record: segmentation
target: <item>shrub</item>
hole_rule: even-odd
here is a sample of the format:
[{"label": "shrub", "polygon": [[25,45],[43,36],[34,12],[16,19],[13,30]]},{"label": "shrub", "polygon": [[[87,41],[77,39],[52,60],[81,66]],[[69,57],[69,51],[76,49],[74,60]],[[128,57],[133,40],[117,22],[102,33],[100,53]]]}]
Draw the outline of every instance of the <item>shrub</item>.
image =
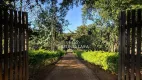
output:
[{"label": "shrub", "polygon": [[74,53],[77,57],[82,58],[81,55],[84,51],[82,50],[74,50]]},{"label": "shrub", "polygon": [[79,57],[92,64],[99,65],[102,69],[110,71],[113,73],[117,73],[118,67],[118,53],[111,52],[97,51],[90,51],[82,52],[84,51],[80,52],[82,51],[76,51],[76,55]]},{"label": "shrub", "polygon": [[[33,65],[44,64],[45,61],[52,58],[53,60],[55,58],[56,59],[62,56],[62,54],[63,56],[65,52],[60,50],[56,51],[52,52],[54,51],[43,50],[42,49],[38,50],[30,50],[29,53],[29,65]],[[49,62],[52,63],[52,61]]]},{"label": "shrub", "polygon": [[60,57],[64,55],[66,53],[63,51],[59,50],[52,52],[54,51],[50,51],[41,49],[39,50],[31,50],[27,53],[29,53],[29,66],[30,70],[29,68],[30,72],[30,80],[35,80],[36,76],[39,74],[40,70],[43,70],[45,68],[47,68],[45,67],[57,61]]}]

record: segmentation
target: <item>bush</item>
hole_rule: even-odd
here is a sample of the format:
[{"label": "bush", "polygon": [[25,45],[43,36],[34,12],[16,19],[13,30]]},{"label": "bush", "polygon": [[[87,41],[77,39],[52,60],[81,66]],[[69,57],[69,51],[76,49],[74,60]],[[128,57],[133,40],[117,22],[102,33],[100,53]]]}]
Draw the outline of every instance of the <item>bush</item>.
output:
[{"label": "bush", "polygon": [[[49,64],[53,62],[63,55],[64,55],[65,52],[63,51],[59,51],[61,50],[56,51],[52,52],[54,51],[42,50],[43,49],[39,50],[33,50],[29,51],[29,65],[32,66],[33,64],[33,66],[41,64],[47,64],[47,63],[44,62],[48,60],[49,60],[49,61],[48,65]],[[51,59],[56,59],[54,60],[50,60]]]},{"label": "bush", "polygon": [[82,50],[74,50],[74,53],[77,57],[82,58],[81,54],[85,51]]},{"label": "bush", "polygon": [[31,50],[27,53],[29,53],[29,63],[30,73],[30,77],[31,79],[29,80],[36,80],[34,78],[39,74],[40,70],[45,69],[43,68],[47,68],[45,67],[55,62],[62,56],[66,53],[65,52],[60,50],[56,51],[52,52],[54,51],[50,51],[41,49],[39,50]]},{"label": "bush", "polygon": [[113,73],[117,73],[118,67],[118,53],[111,52],[97,51],[90,51],[84,52],[80,51],[76,51],[76,55],[79,57],[92,64],[99,65],[102,69],[110,71]]}]

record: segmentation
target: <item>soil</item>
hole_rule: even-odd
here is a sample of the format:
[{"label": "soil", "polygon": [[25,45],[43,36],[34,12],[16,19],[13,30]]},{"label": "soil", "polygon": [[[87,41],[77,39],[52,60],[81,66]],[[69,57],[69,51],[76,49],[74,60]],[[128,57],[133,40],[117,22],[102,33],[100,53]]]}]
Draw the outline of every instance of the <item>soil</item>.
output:
[{"label": "soil", "polygon": [[101,67],[87,62],[83,60],[79,60],[83,63],[89,68],[93,71],[98,78],[100,80],[119,80],[117,78],[119,77],[115,74],[112,74],[111,72],[103,70],[104,69],[100,68]]},{"label": "soil", "polygon": [[[44,80],[99,80],[98,78],[91,69],[90,69],[85,65],[71,53],[66,54],[55,66],[57,66],[49,73],[47,73],[47,75]],[[40,80],[42,80],[41,78]]]},{"label": "soil", "polygon": [[111,74],[111,73],[100,68],[100,66],[97,66],[93,64],[91,64],[81,59],[79,59],[72,54],[73,53],[69,53],[67,54],[61,58],[60,59],[59,61],[54,63],[50,65],[49,65],[42,70],[40,71],[38,76],[36,76],[34,80],[117,80],[117,75],[115,74]]},{"label": "soil", "polygon": [[[29,80],[45,80],[43,79],[47,76],[47,72],[48,74],[56,67],[55,64],[61,59],[63,58],[61,56],[58,60],[53,63],[50,64],[41,68],[37,70],[37,73],[33,74],[34,73],[30,73],[30,77]],[[33,69],[33,68],[32,67],[32,69]],[[34,72],[35,72],[35,71],[34,70]]]}]

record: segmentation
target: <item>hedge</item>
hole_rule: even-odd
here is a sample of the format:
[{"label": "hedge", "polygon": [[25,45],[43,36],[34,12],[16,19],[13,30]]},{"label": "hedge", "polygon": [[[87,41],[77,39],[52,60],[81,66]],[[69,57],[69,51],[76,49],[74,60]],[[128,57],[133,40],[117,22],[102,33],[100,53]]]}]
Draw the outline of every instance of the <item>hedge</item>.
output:
[{"label": "hedge", "polygon": [[[32,65],[35,66],[36,65],[43,64],[47,65],[53,62],[66,53],[63,51],[57,50],[59,51],[53,51],[55,52],[46,50],[39,49],[41,50],[30,50],[29,53],[29,65],[31,65],[32,67]],[[48,59],[48,63],[47,61]]]},{"label": "hedge", "polygon": [[88,62],[92,64],[99,65],[102,69],[110,71],[113,73],[116,73],[117,75],[118,70],[117,72],[118,68],[118,53],[111,52],[97,51],[84,51],[86,52],[80,51],[75,51],[75,52],[78,57],[83,59]]},{"label": "hedge", "polygon": [[28,80],[37,80],[38,76],[40,73],[39,72],[47,68],[48,65],[52,64],[58,60],[59,58],[65,54],[65,51],[57,50],[59,51],[53,51],[55,52],[41,49],[39,50],[31,50],[27,53],[29,53],[29,65],[30,79]]}]

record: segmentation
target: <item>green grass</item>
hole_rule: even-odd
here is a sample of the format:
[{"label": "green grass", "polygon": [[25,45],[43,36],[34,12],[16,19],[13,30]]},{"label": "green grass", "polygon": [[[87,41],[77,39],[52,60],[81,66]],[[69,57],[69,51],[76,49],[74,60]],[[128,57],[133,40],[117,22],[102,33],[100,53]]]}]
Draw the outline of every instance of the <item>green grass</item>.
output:
[{"label": "green grass", "polygon": [[118,65],[118,53],[111,52],[97,51],[83,51],[85,52],[81,51],[75,51],[75,53],[78,57],[83,59],[88,62],[92,64],[98,65],[103,69],[109,71],[113,72],[111,73],[116,73],[117,75]]}]

